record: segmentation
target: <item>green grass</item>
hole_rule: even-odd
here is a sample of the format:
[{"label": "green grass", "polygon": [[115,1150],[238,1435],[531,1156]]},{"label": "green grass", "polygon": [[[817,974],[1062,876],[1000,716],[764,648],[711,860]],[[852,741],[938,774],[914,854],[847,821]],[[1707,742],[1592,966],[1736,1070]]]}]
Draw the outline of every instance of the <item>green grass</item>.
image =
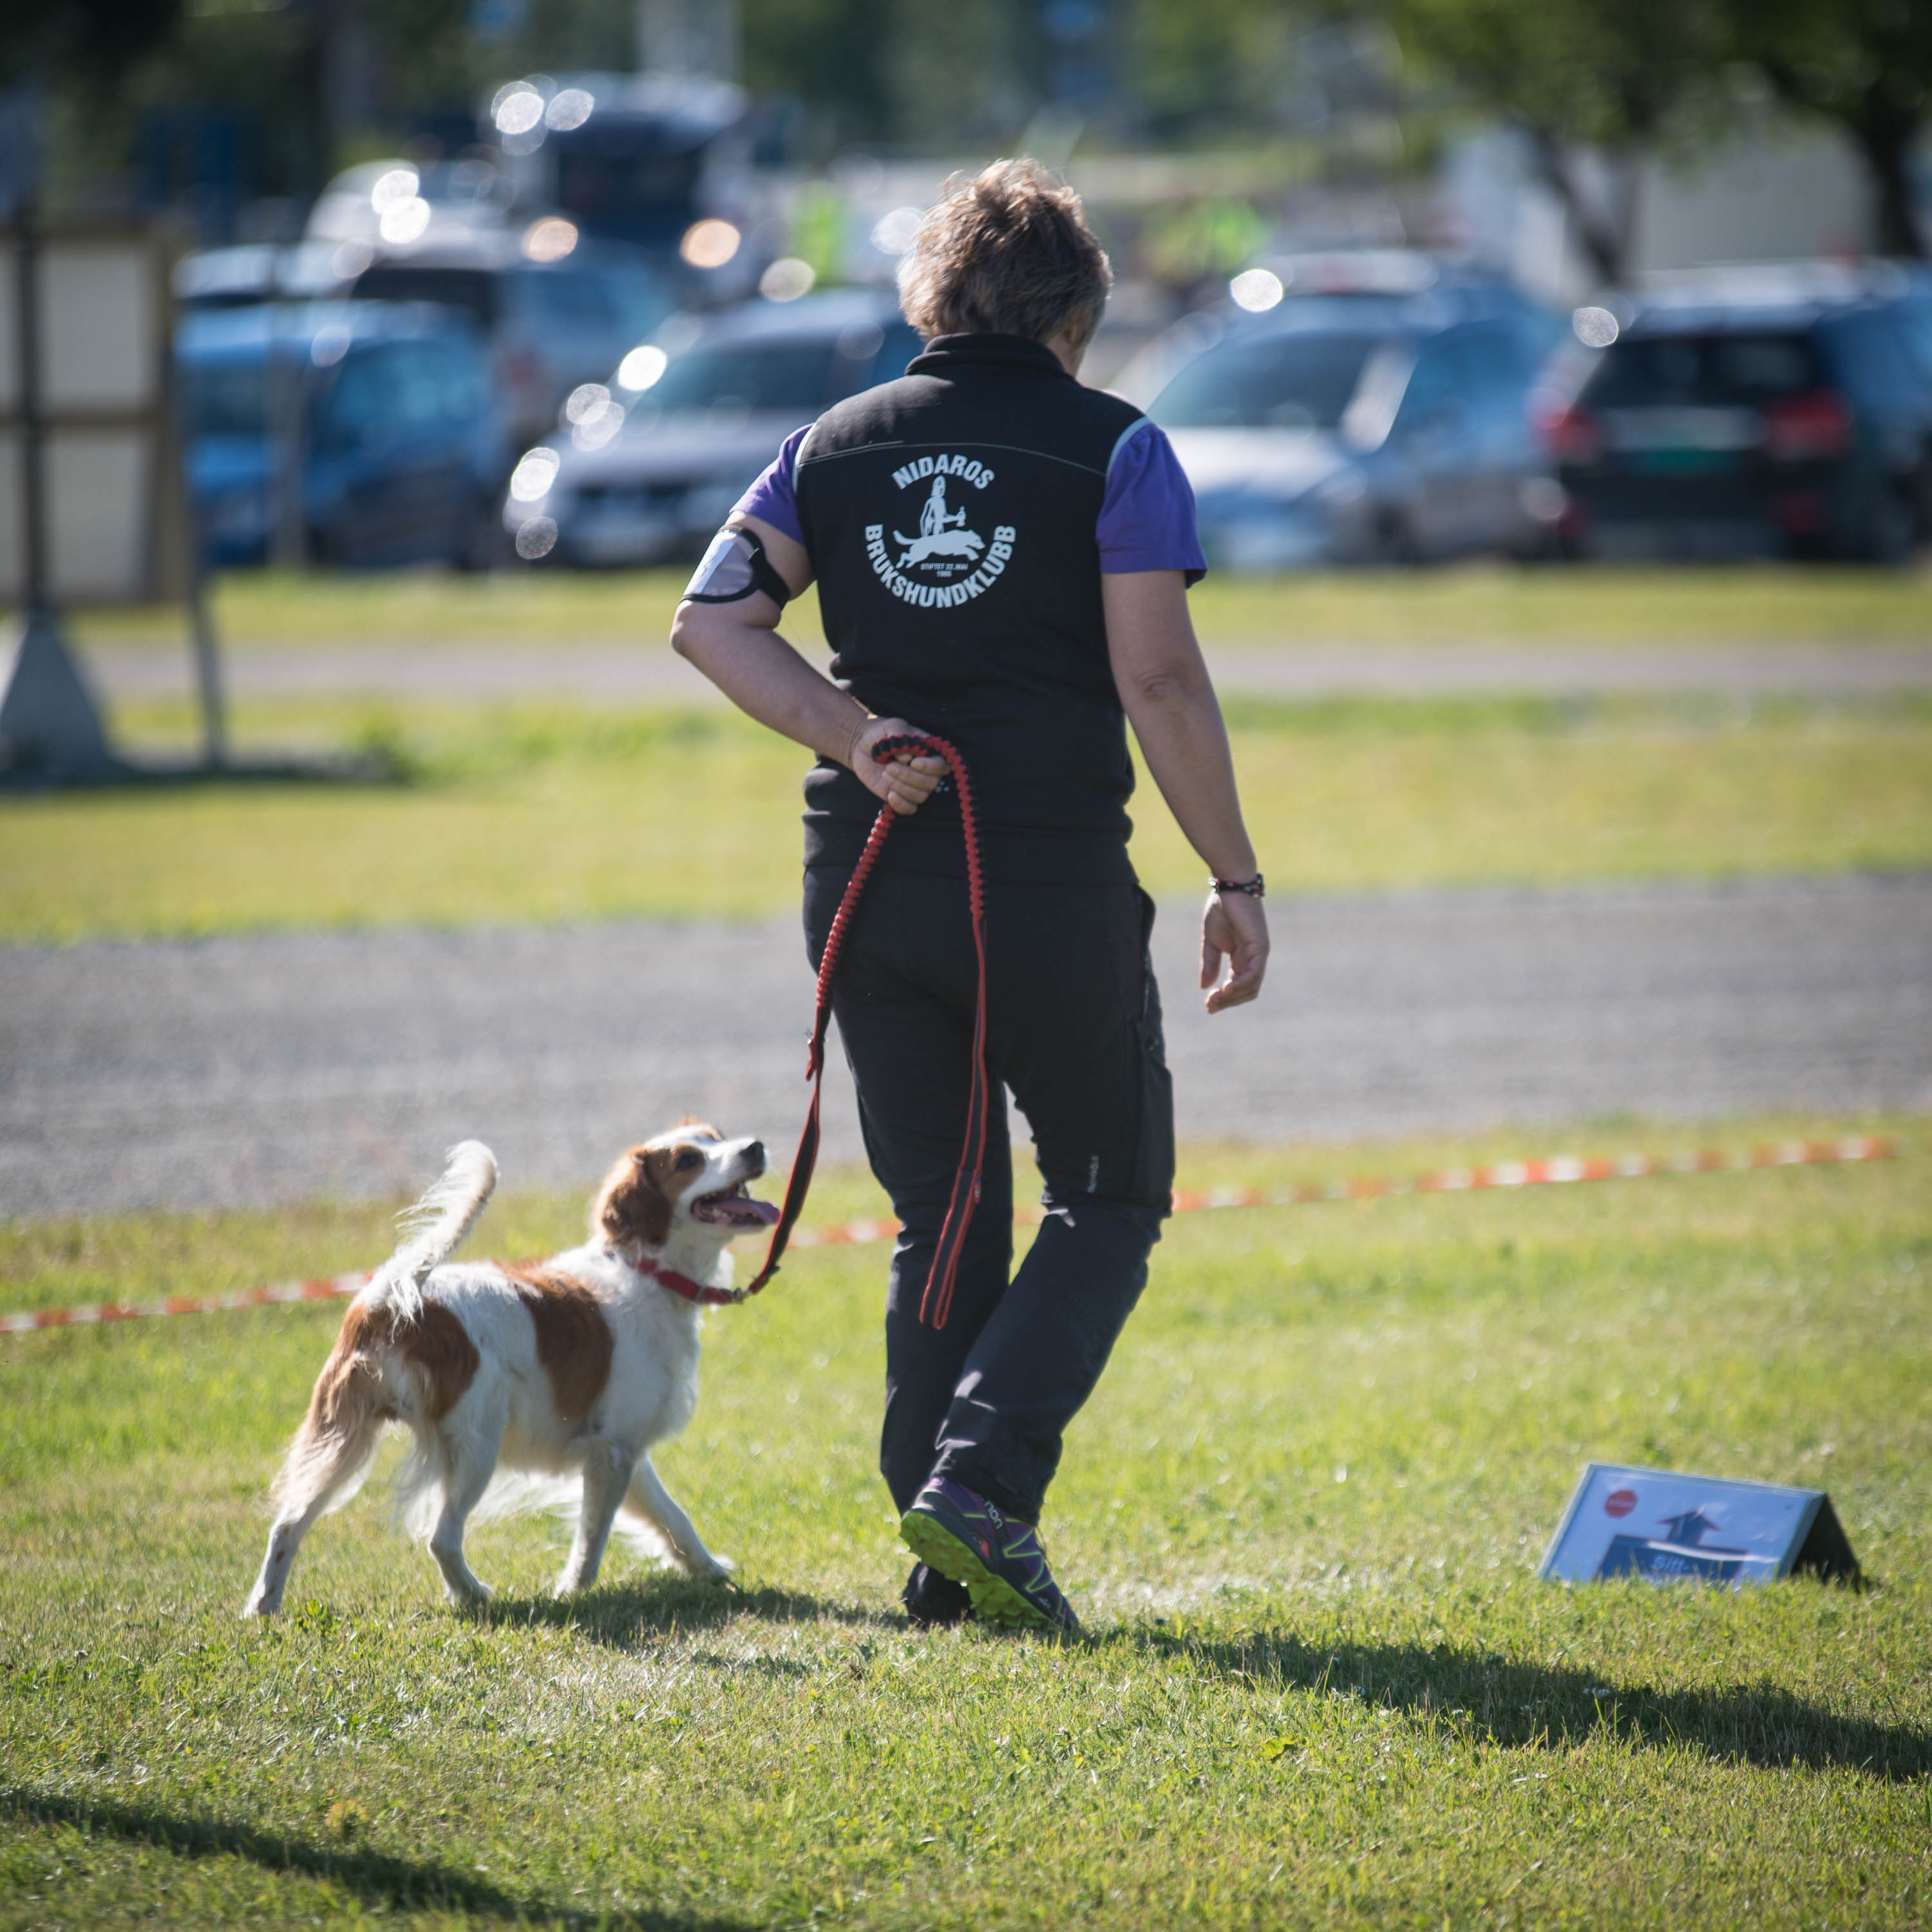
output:
[{"label": "green grass", "polygon": [[[797,890],[799,787],[806,754],[724,711],[604,710],[538,704],[403,711],[320,701],[239,708],[242,742],[376,749],[394,776],[384,782],[184,785],[0,800],[0,940],[14,943],[282,928],[787,913]],[[1248,818],[1273,890],[1287,893],[1404,886],[1732,877],[1855,868],[1910,868],[1932,863],[1932,705],[1909,696],[1876,706],[1497,699],[1232,704],[1228,712]],[[1144,780],[1138,803],[1135,860],[1155,892],[1192,892],[1202,868]],[[132,745],[184,747],[192,730],[185,706],[128,706],[116,721]]]},{"label": "green grass", "polygon": [[1190,594],[1201,636],[1215,643],[1463,644],[1496,642],[1572,645],[1932,643],[1932,610],[1923,574],[1788,568],[1526,568],[1481,564],[1448,570],[1320,575],[1277,580],[1213,576]]},{"label": "green grass", "polygon": [[[1476,566],[1445,570],[1244,578],[1216,572],[1191,594],[1196,628],[1211,644],[1546,642],[1563,644],[1932,643],[1932,606],[1924,572],[1781,568],[1531,568]],[[476,579],[429,573],[312,575],[276,572],[230,573],[218,580],[214,604],[220,634],[242,648],[298,644],[380,647],[404,642],[544,645],[565,641],[662,644],[688,570],[616,573],[507,573]],[[82,640],[148,640],[175,646],[184,634],[178,613],[157,610],[82,611],[72,621]],[[807,641],[820,640],[815,596],[793,610],[788,627]]]},{"label": "green grass", "polygon": [[[442,1608],[426,1559],[389,1534],[374,1494],[317,1529],[277,1628],[242,1627],[233,1614],[260,1557],[261,1489],[328,1343],[334,1310],[292,1308],[0,1341],[0,1924],[557,1922],[654,1928],[1321,1925],[1916,1926],[1932,1907],[1931,1220],[1918,1157],[1880,1165],[1194,1216],[1174,1223],[1109,1376],[1072,1433],[1045,1530],[1093,1636],[1081,1646],[908,1630],[892,1606],[902,1563],[874,1474],[880,1250],[802,1253],[760,1304],[712,1318],[698,1418],[660,1463],[712,1543],[740,1560],[736,1594],[613,1563],[598,1588],[563,1606],[546,1596],[557,1539],[529,1519],[479,1531],[474,1558],[502,1595],[480,1618]],[[1533,1567],[1580,1466],[1595,1456],[1829,1486],[1875,1586],[1862,1594],[1801,1582],[1746,1594],[1540,1585]],[[6,1301],[222,1285],[370,1259],[386,1246],[379,1209],[142,1217],[0,1229]],[[485,1221],[479,1251],[543,1245],[575,1232],[575,1198],[522,1196]],[[1242,1154],[1243,1178],[1433,1162],[1440,1148]],[[1192,1179],[1234,1174],[1228,1156],[1196,1153]],[[1727,1141],[1790,1127],[1740,1122]]]}]

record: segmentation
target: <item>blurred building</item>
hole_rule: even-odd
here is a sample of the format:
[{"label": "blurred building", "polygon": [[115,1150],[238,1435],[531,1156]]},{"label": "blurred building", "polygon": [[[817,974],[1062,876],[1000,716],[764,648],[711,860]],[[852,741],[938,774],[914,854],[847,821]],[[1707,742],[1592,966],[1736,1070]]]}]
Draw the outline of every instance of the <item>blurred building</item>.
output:
[{"label": "blurred building", "polygon": [[[1857,258],[1873,252],[1877,239],[1869,179],[1850,142],[1832,128],[1775,120],[1695,156],[1649,154],[1622,172],[1583,153],[1573,164],[1582,189],[1611,218],[1624,236],[1624,279],[1716,262]],[[1576,236],[1572,214],[1539,172],[1525,141],[1508,130],[1489,127],[1463,136],[1447,149],[1438,178],[1433,240],[1474,251],[1508,268],[1523,287],[1550,302],[1573,303],[1594,291],[1602,280]]]}]

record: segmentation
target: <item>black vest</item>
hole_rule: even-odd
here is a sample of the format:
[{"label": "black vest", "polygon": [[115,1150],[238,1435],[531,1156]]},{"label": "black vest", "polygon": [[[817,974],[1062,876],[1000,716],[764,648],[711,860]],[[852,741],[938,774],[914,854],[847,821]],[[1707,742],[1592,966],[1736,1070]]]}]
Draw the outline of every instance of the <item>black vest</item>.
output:
[{"label": "black vest", "polygon": [[[1079,385],[1042,344],[990,334],[937,338],[903,377],[841,403],[818,420],[800,449],[794,484],[805,544],[816,574],[834,676],[878,716],[898,716],[954,742],[966,761],[992,863],[1006,876],[1066,884],[1132,878],[1125,851],[1133,771],[1106,641],[1096,529],[1112,456],[1139,413],[1123,400]],[[806,781],[806,863],[847,865],[855,860],[879,806],[844,767],[822,760]],[[894,827],[886,862],[910,870],[954,872],[963,868],[956,802],[948,793]]]}]

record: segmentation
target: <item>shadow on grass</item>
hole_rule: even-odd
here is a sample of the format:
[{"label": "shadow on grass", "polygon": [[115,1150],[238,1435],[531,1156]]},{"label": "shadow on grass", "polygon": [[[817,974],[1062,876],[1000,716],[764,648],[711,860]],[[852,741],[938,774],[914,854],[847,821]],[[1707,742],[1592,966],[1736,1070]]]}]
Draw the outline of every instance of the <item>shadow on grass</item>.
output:
[{"label": "shadow on grass", "polygon": [[660,1573],[596,1587],[575,1597],[498,1598],[472,1614],[482,1622],[542,1625],[571,1629],[598,1643],[623,1650],[718,1628],[735,1618],[749,1615],[775,1624],[832,1623],[886,1630],[899,1620],[858,1607],[774,1588],[745,1588]]},{"label": "shadow on grass", "polygon": [[[1692,1750],[1715,1760],[1768,1768],[1845,1768],[1896,1783],[1932,1778],[1932,1731],[1846,1715],[1768,1682],[1682,1690],[1611,1682],[1588,1671],[1531,1664],[1448,1645],[1318,1643],[1275,1628],[1232,1637],[1190,1635],[1184,1622],[1171,1628],[1127,1625],[1092,1634],[1096,1648],[1120,1642],[1239,1682],[1346,1695],[1498,1748],[1564,1749],[1605,1735],[1634,1748]],[[481,1614],[486,1619],[571,1628],[593,1641],[625,1651],[716,1628],[742,1615],[784,1624],[833,1623],[884,1631],[907,1629],[904,1617],[771,1588],[743,1591],[662,1574],[598,1588],[574,1599],[499,1599]],[[742,1660],[718,1658],[718,1668],[745,1669]]]},{"label": "shadow on grass", "polygon": [[109,765],[80,776],[58,776],[27,764],[0,767],[0,796],[124,796],[131,793],[242,790],[262,785],[303,785],[324,788],[396,788],[416,783],[423,774],[402,747],[377,740],[341,754],[264,755],[231,758],[218,766],[194,758],[114,757]]},{"label": "shadow on grass", "polygon": [[1900,1783],[1932,1778],[1932,1732],[1845,1715],[1766,1682],[1677,1690],[1611,1682],[1586,1671],[1526,1663],[1444,1644],[1313,1643],[1276,1629],[1232,1639],[1190,1637],[1184,1625],[1171,1630],[1124,1630],[1118,1637],[1157,1656],[1185,1659],[1232,1679],[1353,1696],[1477,1741],[1509,1748],[1566,1748],[1605,1735],[1634,1748],[1694,1750],[1712,1759],[1766,1768],[1844,1768]]},{"label": "shadow on grass", "polygon": [[[1845,1715],[1767,1682],[1677,1690],[1609,1682],[1588,1671],[1536,1664],[1447,1645],[1321,1644],[1276,1628],[1230,1637],[1191,1636],[1184,1622],[1172,1628],[1128,1626],[1093,1634],[1096,1648],[1120,1642],[1234,1680],[1351,1696],[1474,1740],[1506,1748],[1564,1749],[1606,1735],[1634,1748],[1691,1749],[1714,1760],[1767,1768],[1846,1768],[1890,1782],[1932,1779],[1932,1731]],[[497,1600],[484,1617],[572,1628],[594,1641],[623,1650],[714,1628],[746,1614],[780,1624],[833,1623],[884,1630],[906,1629],[904,1618],[771,1588],[739,1592],[712,1583],[662,1576],[600,1588],[577,1599]],[[740,1660],[719,1658],[719,1668],[745,1668]]]},{"label": "shadow on grass", "polygon": [[633,1932],[744,1932],[744,1922],[679,1912],[596,1910],[511,1894],[476,1876],[432,1861],[406,1858],[349,1844],[337,1848],[219,1820],[186,1816],[151,1807],[80,1800],[15,1788],[0,1791],[0,1815],[19,1825],[66,1826],[87,1834],[151,1846],[182,1858],[237,1856],[268,1870],[291,1871],[323,1881],[376,1909],[442,1910],[512,1922],[633,1928]]}]

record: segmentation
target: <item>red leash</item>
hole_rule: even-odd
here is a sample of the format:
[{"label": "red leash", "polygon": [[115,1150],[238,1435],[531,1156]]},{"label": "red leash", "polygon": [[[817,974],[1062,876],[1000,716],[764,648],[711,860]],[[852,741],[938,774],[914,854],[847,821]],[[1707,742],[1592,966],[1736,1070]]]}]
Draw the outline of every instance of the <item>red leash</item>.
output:
[{"label": "red leash", "polygon": [[[980,1187],[991,1093],[986,1064],[986,949],[982,872],[975,813],[964,760],[951,743],[935,737],[906,734],[880,740],[872,750],[880,764],[903,751],[942,758],[949,766],[958,798],[966,857],[969,908],[978,965],[973,1069],[966,1134],[946,1215],[920,1306],[920,1320],[938,1329],[946,1324],[962,1252]],[[819,1148],[824,1051],[835,973],[852,918],[897,814],[887,805],[880,809],[832,924],[820,965],[806,1074],[812,1088],[808,1110],[781,1211],[764,1265],[754,1280],[731,1298],[742,1299],[758,1292],[776,1273],[805,1204]]]}]

